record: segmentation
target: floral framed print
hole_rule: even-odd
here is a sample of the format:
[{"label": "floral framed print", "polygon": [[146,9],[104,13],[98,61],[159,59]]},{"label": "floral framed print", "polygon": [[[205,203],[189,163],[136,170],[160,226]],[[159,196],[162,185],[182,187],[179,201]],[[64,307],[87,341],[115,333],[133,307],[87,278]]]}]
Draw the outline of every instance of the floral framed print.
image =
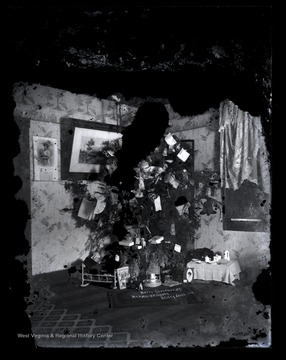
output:
[{"label": "floral framed print", "polygon": [[114,155],[121,146],[122,144],[122,135],[118,126],[114,125],[76,119],[66,118],[61,120],[61,179],[64,180],[72,179],[77,180],[88,180],[91,173],[95,178],[104,167],[108,168],[110,159],[115,159]]},{"label": "floral framed print", "polygon": [[106,166],[108,158],[114,156],[114,154],[121,146],[121,140],[122,134],[114,132],[94,129],[88,129],[76,127],[75,129],[72,150],[70,165],[69,171],[79,173],[99,173],[102,166]]}]

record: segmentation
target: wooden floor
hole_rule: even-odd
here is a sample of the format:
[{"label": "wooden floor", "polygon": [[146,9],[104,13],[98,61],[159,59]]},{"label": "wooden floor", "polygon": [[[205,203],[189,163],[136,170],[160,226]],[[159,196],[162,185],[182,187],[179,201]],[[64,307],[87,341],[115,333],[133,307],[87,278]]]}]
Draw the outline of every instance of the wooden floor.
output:
[{"label": "wooden floor", "polygon": [[271,344],[271,329],[270,309],[262,304],[257,302],[252,292],[251,284],[247,284],[242,281],[236,281],[236,286],[212,281],[207,282],[195,280],[190,284],[195,292],[204,299],[201,303],[164,306],[156,306],[117,308],[111,308],[107,296],[108,288],[92,285],[85,287],[80,287],[80,278],[75,276],[70,277],[65,270],[54,273],[35,276],[32,280],[31,304],[27,310],[32,326],[36,346],[43,348],[85,347],[90,348],[102,347],[107,348],[165,348],[169,347],[188,348],[203,348],[207,347],[226,348],[234,347],[238,348],[259,347],[269,348]]}]

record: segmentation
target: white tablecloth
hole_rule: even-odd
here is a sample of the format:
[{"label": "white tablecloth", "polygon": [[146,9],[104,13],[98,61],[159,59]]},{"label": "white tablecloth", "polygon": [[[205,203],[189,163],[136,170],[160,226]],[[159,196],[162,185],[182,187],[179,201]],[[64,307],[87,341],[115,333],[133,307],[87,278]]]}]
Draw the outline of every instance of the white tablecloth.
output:
[{"label": "white tablecloth", "polygon": [[211,264],[204,262],[198,263],[194,261],[190,261],[187,265],[187,268],[193,269],[193,279],[210,280],[221,281],[229,284],[234,285],[233,280],[240,279],[239,274],[241,271],[239,264],[237,260],[232,260],[225,264]]}]

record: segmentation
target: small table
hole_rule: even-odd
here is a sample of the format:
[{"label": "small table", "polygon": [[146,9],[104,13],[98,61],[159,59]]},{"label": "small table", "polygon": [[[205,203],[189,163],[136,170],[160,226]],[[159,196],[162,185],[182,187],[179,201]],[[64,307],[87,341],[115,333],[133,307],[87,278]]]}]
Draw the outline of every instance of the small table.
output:
[{"label": "small table", "polygon": [[218,263],[214,263],[210,264],[203,261],[199,263],[195,261],[190,261],[187,265],[187,269],[193,269],[193,274],[192,278],[195,279],[206,280],[211,281],[209,280],[219,281],[236,286],[233,282],[235,280],[239,280],[240,278],[239,274],[241,271],[239,264],[237,260],[232,260],[228,262],[220,264]]}]

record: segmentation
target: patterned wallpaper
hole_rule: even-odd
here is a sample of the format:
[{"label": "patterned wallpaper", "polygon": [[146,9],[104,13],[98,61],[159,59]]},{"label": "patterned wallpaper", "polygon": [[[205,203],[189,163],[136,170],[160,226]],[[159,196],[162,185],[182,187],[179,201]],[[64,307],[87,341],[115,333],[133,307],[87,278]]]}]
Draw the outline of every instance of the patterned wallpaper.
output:
[{"label": "patterned wallpaper", "polygon": [[[79,119],[112,124],[116,124],[117,120],[114,101],[97,99],[89,96],[73,94],[69,92],[36,84],[30,85],[23,83],[17,83],[14,88],[14,98],[16,105],[13,116],[23,118],[30,123],[29,138],[21,140],[23,149],[29,141],[30,155],[30,170],[31,192],[30,198],[31,218],[31,229],[32,275],[45,273],[63,269],[79,259],[84,259],[88,253],[86,246],[88,237],[90,233],[87,228],[77,228],[69,212],[62,212],[62,208],[72,208],[72,200],[64,187],[64,181],[60,181],[60,157],[61,153],[60,144],[60,124],[61,118],[71,117]],[[58,149],[58,181],[34,181],[33,136],[57,139]],[[132,118],[136,109],[124,105],[122,112],[125,122]],[[15,161],[18,167],[15,172],[21,175],[21,162]]]},{"label": "patterned wallpaper", "polygon": [[[85,246],[89,233],[87,229],[76,229],[74,221],[69,213],[62,213],[62,208],[72,208],[72,200],[64,188],[64,182],[60,181],[33,181],[33,145],[32,140],[33,136],[39,136],[56,138],[60,144],[59,134],[60,134],[59,124],[45,122],[32,120],[30,123],[30,155],[31,203],[31,236],[32,258],[32,274],[36,274],[65,269],[64,266],[70,266],[72,262],[77,260],[86,256]],[[60,157],[60,149],[58,146],[58,153]],[[60,175],[60,161],[58,171]]]},{"label": "patterned wallpaper", "polygon": [[[109,124],[117,124],[117,119],[116,102],[112,100],[100,99],[90,96],[78,94],[74,94],[68,91],[53,88],[36,84],[30,85],[26,83],[17,83],[14,87],[14,99],[17,105],[15,112],[15,116],[22,116],[39,121],[46,122],[59,123],[61,118],[67,117],[104,123]],[[128,124],[131,120],[136,110],[137,109],[126,104],[121,104],[121,111],[123,124]]]}]

